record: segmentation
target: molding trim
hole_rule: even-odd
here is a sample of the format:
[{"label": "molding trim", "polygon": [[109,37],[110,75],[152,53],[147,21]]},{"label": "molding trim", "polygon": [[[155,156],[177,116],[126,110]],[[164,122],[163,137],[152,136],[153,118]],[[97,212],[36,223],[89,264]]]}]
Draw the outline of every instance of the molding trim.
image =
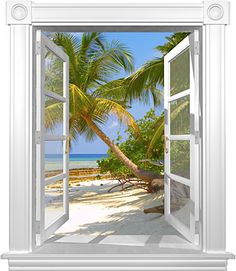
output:
[{"label": "molding trim", "polygon": [[32,94],[32,46],[32,27],[29,25],[11,25],[11,95],[10,118],[10,251],[30,251],[32,242],[32,199],[32,162],[33,164],[32,155]]},{"label": "molding trim", "polygon": [[223,24],[228,24],[229,20],[229,3],[225,0],[206,0],[202,2],[194,3],[185,3],[181,2],[169,3],[151,3],[147,4],[133,3],[122,4],[118,3],[96,4],[74,3],[75,4],[63,3],[42,3],[32,2],[29,0],[11,0],[7,2],[7,24],[28,24],[65,23],[118,23],[120,22],[125,23],[145,23],[149,22],[158,23],[186,23]]},{"label": "molding trim", "polygon": [[226,204],[225,185],[226,181],[225,170],[225,81],[225,67],[224,63],[225,59],[225,25],[206,25],[204,29],[203,46],[204,44],[203,67],[203,141],[203,206],[203,248],[205,252],[216,251],[224,251],[226,235],[225,229],[226,217]]},{"label": "molding trim", "polygon": [[18,1],[12,0],[7,2],[7,17],[6,15],[7,20],[7,24],[15,24],[19,25],[26,24],[31,24],[32,19],[31,18],[31,1],[25,0],[20,0]]},{"label": "molding trim", "polygon": [[86,263],[81,263],[77,261],[73,261],[73,263],[66,261],[30,261],[32,260],[25,261],[21,261],[9,260],[9,271],[45,271],[53,270],[62,271],[102,271],[141,271],[180,271],[178,270],[185,271],[227,271],[227,260],[201,261],[162,261],[149,264],[149,262],[136,262],[128,263],[123,260],[123,261],[112,263],[109,261],[103,264],[93,263],[94,262]]},{"label": "molding trim", "polygon": [[229,22],[229,2],[224,0],[205,0],[204,3],[204,24],[218,24],[216,25],[222,24],[227,25]]},{"label": "molding trim", "polygon": [[138,3],[134,3],[120,4],[122,3],[93,4],[77,3],[71,4],[65,3],[61,4],[57,3],[32,3],[32,22],[37,24],[44,23],[64,24],[73,23],[121,23],[146,23],[150,22],[161,23],[199,23],[203,21],[203,2],[195,3],[160,3],[147,3],[142,4]]},{"label": "molding trim", "polygon": [[152,271],[175,271],[179,270],[188,271],[227,271],[227,259],[233,258],[233,255],[225,253],[226,254],[180,254],[136,255],[86,255],[88,254],[82,255],[44,255],[40,254],[20,255],[7,255],[3,258],[9,258],[9,270],[11,271],[15,270],[22,271],[28,270],[29,271],[46,271],[51,270],[70,271],[74,270],[98,271],[102,270],[107,271],[148,271]]},{"label": "molding trim", "polygon": [[27,270],[30,271],[46,271],[50,270],[71,271],[77,271],[81,270],[92,271],[98,271],[102,270],[107,271],[153,271],[180,271],[178,270],[187,271],[227,271],[227,259],[234,259],[234,255],[229,253],[217,253],[175,254],[106,254],[46,254],[39,254],[31,253],[19,254],[9,253],[2,256],[3,259],[9,259],[9,271],[16,271],[14,270],[23,271]]}]

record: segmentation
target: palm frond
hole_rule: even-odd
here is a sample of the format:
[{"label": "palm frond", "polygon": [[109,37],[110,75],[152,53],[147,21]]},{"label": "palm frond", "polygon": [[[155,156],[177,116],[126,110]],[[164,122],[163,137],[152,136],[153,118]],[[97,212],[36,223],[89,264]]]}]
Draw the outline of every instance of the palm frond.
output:
[{"label": "palm frond", "polygon": [[110,43],[106,42],[104,52],[106,52],[107,58],[108,61],[110,57],[110,60],[113,65],[114,64],[121,69],[129,73],[133,71],[134,67],[133,65],[134,63],[134,59],[132,55],[132,51],[126,46],[124,44],[117,40],[115,42],[114,40]]},{"label": "palm frond", "polygon": [[123,101],[125,100],[126,92],[127,92],[126,88],[125,79],[121,78],[120,79],[114,80],[100,86],[94,91],[93,90],[92,96],[95,97],[105,98],[115,100]]},{"label": "palm frond", "polygon": [[152,89],[152,90],[158,86],[156,85],[163,85],[164,81],[164,62],[163,58],[156,58],[146,63],[138,70],[132,75],[128,77],[127,77],[126,81],[127,85],[127,95],[130,100],[136,100],[141,98],[142,92],[146,92],[148,89]]},{"label": "palm frond", "polygon": [[79,87],[74,84],[70,84],[70,113],[73,115],[78,115],[78,112],[88,112],[91,105],[91,101],[90,97],[83,92]]},{"label": "palm frond", "polygon": [[78,50],[78,56],[79,62],[82,61],[86,60],[89,58],[93,58],[98,52],[103,50],[104,46],[103,41],[104,43],[104,38],[102,33],[98,32],[86,32],[88,33],[83,33],[80,44]]},{"label": "palm frond", "polygon": [[102,98],[96,98],[96,108],[93,113],[96,115],[99,115],[106,118],[106,117],[112,115],[110,114],[114,114],[117,117],[120,122],[132,128],[137,135],[139,134],[139,128],[135,121],[134,117],[126,110],[124,106],[123,106],[117,102],[108,99]]},{"label": "palm frond", "polygon": [[86,140],[86,141],[90,142],[96,139],[96,135],[93,130],[91,130],[89,126],[87,124],[86,120],[80,116],[73,116],[75,117],[71,118],[70,127],[70,133],[73,132],[74,138],[72,139],[76,139],[78,142],[78,139],[79,135],[83,135]]},{"label": "palm frond", "polygon": [[77,58],[78,50],[80,43],[80,42],[76,36],[72,34],[66,33],[55,33],[53,36],[53,42],[55,42],[58,46],[62,47],[65,52],[69,57],[69,66],[70,82],[74,82],[75,84],[79,86],[79,80],[80,76],[78,68],[78,63]]},{"label": "palm frond", "polygon": [[[158,141],[162,140],[162,138],[164,131],[164,115],[161,117],[160,117],[154,125],[155,128],[156,126],[156,131],[153,136],[150,142],[147,152],[147,154],[151,154],[150,153],[153,149],[157,143]],[[189,100],[185,100],[187,101],[184,101],[180,104],[172,111],[170,116],[171,120],[172,121],[173,121],[179,116],[182,111],[186,109],[186,108],[189,104]]]},{"label": "palm frond", "polygon": [[[153,92],[154,89],[164,85],[164,57],[159,57],[161,58],[156,58],[147,62],[139,69],[135,73],[126,78],[128,88],[127,89],[127,97],[130,101],[135,100],[143,101],[145,104],[149,98],[146,93],[148,91]],[[167,41],[164,45],[160,45],[155,48],[160,51],[163,56],[176,46],[179,42],[185,38],[190,33],[186,33],[178,32],[180,33],[175,33],[169,37],[166,37]],[[154,105],[158,105],[158,101],[157,96],[153,95],[152,97],[153,99]]]},{"label": "palm frond", "polygon": [[166,37],[167,41],[168,42],[163,45],[161,45],[154,47],[158,50],[164,55],[168,53],[170,51],[179,43],[186,37],[191,33],[183,32],[178,32],[176,33],[175,33],[169,37]]},{"label": "palm frond", "polygon": [[131,72],[133,69],[133,58],[131,53],[122,43],[116,42],[112,42],[111,44],[107,43],[106,44],[103,51],[99,51],[92,57],[87,65],[87,70],[84,79],[84,86],[86,89],[94,87],[94,82],[101,84],[107,83],[114,74],[118,73],[122,70],[125,70],[127,72]]},{"label": "palm frond", "polygon": [[147,150],[147,155],[149,155],[156,145],[161,139],[162,141],[162,137],[164,133],[164,115],[160,117],[154,125],[155,128],[156,126],[156,130],[151,140]]},{"label": "palm frond", "polygon": [[62,123],[63,117],[63,107],[62,103],[58,102],[57,101],[52,99],[48,99],[45,103],[45,127],[46,129],[50,129],[52,131],[57,124]]}]

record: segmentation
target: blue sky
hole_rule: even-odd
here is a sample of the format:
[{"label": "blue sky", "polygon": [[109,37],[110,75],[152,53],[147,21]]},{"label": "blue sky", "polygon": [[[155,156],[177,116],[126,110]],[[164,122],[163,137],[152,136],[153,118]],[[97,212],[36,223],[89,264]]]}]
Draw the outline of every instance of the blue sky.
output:
[{"label": "blue sky", "polygon": [[[144,63],[149,60],[153,59],[154,57],[161,56],[159,52],[154,48],[158,45],[163,45],[166,41],[165,37],[170,35],[173,33],[165,32],[106,32],[104,34],[107,40],[111,41],[114,40],[118,40],[125,44],[132,52],[135,60],[135,69],[137,69]],[[71,153],[76,154],[81,154],[85,153],[89,154],[96,153],[101,154],[107,152],[108,148],[106,144],[98,138],[92,142],[87,142],[83,136],[79,136],[78,141],[72,143]],[[120,131],[121,135],[124,133],[125,127],[120,125],[116,119],[113,115],[102,129],[111,139],[115,139],[117,136],[117,132]],[[132,107],[129,111],[134,117],[136,119],[142,118],[145,114],[152,107],[151,103],[148,107],[137,102],[133,104],[132,103]],[[124,73],[121,72],[117,77],[118,78],[124,76]],[[52,149],[48,152],[54,153],[56,152],[55,148]],[[162,108],[157,109],[157,113],[161,111]]]}]

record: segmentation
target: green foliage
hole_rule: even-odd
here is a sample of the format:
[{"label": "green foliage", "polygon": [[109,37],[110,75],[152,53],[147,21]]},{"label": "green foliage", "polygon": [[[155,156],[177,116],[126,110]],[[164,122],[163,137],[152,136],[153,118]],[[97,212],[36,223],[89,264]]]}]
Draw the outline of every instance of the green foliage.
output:
[{"label": "green foliage", "polygon": [[172,141],[171,144],[171,150],[170,154],[171,158],[171,172],[177,175],[184,177],[188,179],[190,178],[190,142],[188,141]]},{"label": "green foliage", "polygon": [[[69,78],[70,86],[69,90],[70,98],[70,118],[69,122],[70,132],[70,140],[77,140],[81,134],[90,142],[97,136],[89,124],[94,123],[99,127],[105,124],[111,115],[116,116],[119,121],[138,132],[137,126],[133,117],[126,109],[128,105],[124,100],[123,96],[114,91],[114,87],[124,88],[120,80],[112,81],[113,76],[117,74],[121,71],[125,71],[128,74],[133,71],[133,59],[132,52],[123,44],[116,40],[109,42],[105,39],[102,33],[96,32],[83,33],[81,38],[69,33],[54,33],[51,37],[54,43],[61,47],[69,57]],[[53,54],[47,53],[46,79],[46,85],[47,89],[62,95],[58,91],[63,88],[58,86],[62,83],[61,76],[62,70],[61,62]],[[55,103],[47,102],[45,108],[45,123],[46,129],[54,129],[55,125],[61,122],[63,116],[61,103],[57,102]],[[107,95],[107,89],[113,91],[113,95]]]},{"label": "green foliage", "polygon": [[175,33],[169,37],[166,37],[167,41],[164,45],[158,46],[156,48],[162,55],[161,57],[157,57],[145,63],[136,71],[125,79],[127,97],[125,97],[131,101],[135,100],[139,100],[139,101],[147,104],[150,100],[151,97],[155,105],[159,105],[160,98],[160,93],[157,89],[164,85],[164,55],[168,53],[171,50],[187,36],[190,34],[186,33],[178,32],[180,33]]},{"label": "green foliage", "polygon": [[[154,161],[163,159],[163,149],[164,116],[156,116],[153,110],[149,111],[144,118],[136,122],[127,109],[133,100],[138,100],[148,104],[152,99],[155,105],[159,105],[161,100],[162,92],[156,88],[163,86],[164,76],[164,65],[163,56],[178,44],[183,39],[189,34],[187,33],[175,33],[171,37],[167,37],[168,42],[162,46],[155,47],[162,53],[162,57],[153,59],[142,66],[134,73],[127,77],[111,81],[114,75],[119,73],[122,70],[128,73],[133,72],[133,59],[132,54],[125,45],[117,41],[108,43],[104,38],[103,34],[95,32],[93,33],[84,33],[80,39],[73,34],[55,33],[52,37],[54,42],[63,48],[65,52],[69,55],[70,63],[69,67],[70,71],[70,138],[76,140],[79,135],[83,135],[88,140],[92,140],[97,136],[89,124],[95,123],[98,127],[105,124],[111,114],[115,115],[119,121],[127,125],[128,128],[126,132],[127,138],[122,138],[119,134],[116,141],[120,149],[128,157],[141,168],[161,174],[164,168],[142,161],[148,153],[148,158]],[[54,80],[46,80],[46,86],[48,90],[58,92],[61,88],[61,62],[48,52],[47,57],[46,77]],[[118,160],[109,149],[109,157],[100,161],[99,164],[103,172],[111,171],[117,176],[132,176],[131,171]],[[56,103],[49,100],[45,104],[45,125],[47,129],[52,129],[54,125],[61,121],[62,111],[61,103]],[[186,127],[189,101],[183,101],[179,104],[175,105],[171,113],[171,120],[175,125],[174,130],[182,130]],[[185,172],[187,172],[188,164],[184,164]],[[179,163],[178,157],[172,159]],[[177,169],[181,166],[176,165]],[[181,117],[185,111],[184,117]]]},{"label": "green foliage", "polygon": [[[160,174],[163,174],[163,166],[159,166],[151,164],[147,161],[145,162],[141,160],[146,159],[146,154],[149,143],[155,131],[156,127],[155,125],[162,116],[157,116],[152,108],[142,119],[136,121],[140,131],[140,135],[137,137],[133,129],[128,128],[126,131],[126,139],[122,137],[119,133],[115,142],[119,147],[122,152],[140,168]],[[111,150],[108,150],[108,157],[98,161],[98,163],[102,173],[110,171],[113,176],[119,178],[133,177],[132,172],[120,161],[116,157]],[[163,138],[155,145],[155,147],[150,154],[149,159],[155,161],[159,160],[163,160],[164,155]],[[162,132],[163,135],[163,129]]]},{"label": "green foliage", "polygon": [[169,37],[166,37],[167,41],[164,45],[160,45],[155,48],[160,51],[162,54],[163,55],[167,54],[169,52],[178,44],[186,37],[191,33],[185,32],[178,32],[176,33],[175,33]]},{"label": "green foliage", "polygon": [[[189,134],[190,130],[190,117],[189,98],[187,97],[188,98],[183,98],[178,101],[173,101],[171,104],[170,114],[171,124],[170,128],[171,130],[171,134]],[[162,138],[162,137],[164,130],[164,115],[158,119],[154,125],[155,129],[154,128],[155,131],[149,145],[147,150],[147,154],[151,153],[152,151]]]},{"label": "green foliage", "polygon": [[[145,63],[134,73],[125,79],[126,83],[126,99],[131,102],[134,100],[138,100],[146,104],[150,99],[152,97],[154,105],[159,105],[160,103],[161,92],[157,88],[163,87],[164,83],[164,56],[169,52],[185,38],[189,35],[189,33],[183,32],[175,33],[169,37],[166,37],[167,41],[164,45],[160,45],[155,48],[163,55],[161,57],[157,57]],[[147,149],[147,154],[154,152],[162,140],[164,128],[164,116],[163,116],[156,120],[154,132],[153,136],[150,140],[149,145]],[[171,114],[171,120],[176,119],[175,125],[178,126],[182,120],[177,116],[182,114],[181,110],[186,111],[188,104],[187,102],[184,102],[176,107]],[[185,89],[184,84],[185,83],[184,77],[181,73],[181,69],[177,67],[177,71],[179,71],[177,76],[178,80],[174,80],[177,78],[172,78],[175,83],[175,87],[181,85],[183,90]],[[181,59],[181,63],[177,63],[179,67],[184,64],[187,68],[186,63],[188,60],[188,55],[186,55],[184,59]],[[182,78],[181,82],[177,81]]]}]

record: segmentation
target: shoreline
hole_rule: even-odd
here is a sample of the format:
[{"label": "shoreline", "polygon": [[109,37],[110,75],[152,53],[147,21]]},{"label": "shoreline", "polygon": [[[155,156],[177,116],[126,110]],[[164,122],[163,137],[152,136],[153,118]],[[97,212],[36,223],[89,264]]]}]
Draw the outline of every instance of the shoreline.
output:
[{"label": "shoreline", "polygon": [[[69,169],[69,187],[75,186],[79,186],[81,182],[86,182],[91,181],[108,179],[110,180],[114,179],[109,172],[104,174],[105,173],[100,173],[100,168],[98,167],[96,168],[79,168]],[[45,177],[48,178],[62,173],[62,171],[60,170],[53,170],[49,171],[45,171]],[[62,181],[58,181],[48,186],[48,188],[62,188]]]}]

